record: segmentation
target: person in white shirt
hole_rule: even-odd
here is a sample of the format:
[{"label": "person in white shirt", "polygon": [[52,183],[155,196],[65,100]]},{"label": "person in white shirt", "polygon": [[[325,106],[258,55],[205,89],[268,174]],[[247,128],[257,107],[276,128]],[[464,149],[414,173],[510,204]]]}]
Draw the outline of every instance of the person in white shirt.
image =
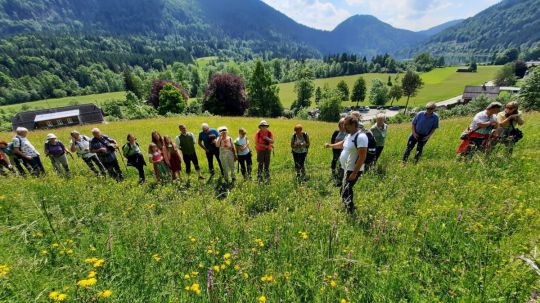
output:
[{"label": "person in white shirt", "polygon": [[469,127],[471,132],[470,139],[472,143],[485,150],[488,150],[491,146],[497,135],[495,131],[499,125],[496,115],[500,112],[502,108],[502,104],[498,102],[493,102],[487,106],[485,110],[480,112],[475,115],[472,122]]},{"label": "person in white shirt", "polygon": [[[17,135],[13,139],[13,148],[16,161],[20,161],[25,166],[29,173],[31,173],[36,176],[43,175],[45,174],[45,171],[39,153],[27,138],[28,133],[28,129],[19,126],[16,130]],[[20,171],[21,175],[25,175],[25,171]]]},{"label": "person in white shirt", "polygon": [[332,144],[325,144],[325,147],[329,148],[342,147],[343,150],[340,156],[340,160],[341,166],[344,171],[344,180],[341,192],[343,202],[348,213],[354,213],[355,207],[353,201],[353,189],[359,178],[364,171],[365,167],[364,163],[366,159],[368,147],[368,139],[365,133],[360,130],[358,126],[358,119],[353,116],[347,116],[345,119],[345,128],[348,134],[343,141]]},{"label": "person in white shirt", "polygon": [[72,139],[69,143],[70,148],[71,152],[76,152],[79,158],[81,158],[92,171],[98,176],[100,175],[105,176],[106,174],[105,168],[95,153],[90,153],[90,144],[91,138],[87,137],[89,136],[81,135],[78,131],[74,130],[70,133]]}]

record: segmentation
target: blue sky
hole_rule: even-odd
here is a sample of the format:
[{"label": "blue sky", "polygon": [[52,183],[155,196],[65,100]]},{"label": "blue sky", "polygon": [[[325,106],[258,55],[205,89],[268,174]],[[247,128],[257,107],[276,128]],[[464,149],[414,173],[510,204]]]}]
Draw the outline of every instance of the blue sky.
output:
[{"label": "blue sky", "polygon": [[338,24],[349,17],[356,14],[366,14],[373,15],[395,27],[413,30],[423,30],[448,21],[470,17],[490,6],[501,1],[498,0],[375,0],[261,0],[292,18],[298,22],[315,28],[331,30]]}]

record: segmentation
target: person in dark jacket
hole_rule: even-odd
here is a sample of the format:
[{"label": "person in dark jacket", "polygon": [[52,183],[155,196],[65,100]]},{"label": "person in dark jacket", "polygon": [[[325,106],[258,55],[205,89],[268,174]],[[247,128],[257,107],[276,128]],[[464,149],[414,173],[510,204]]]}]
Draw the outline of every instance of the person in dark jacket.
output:
[{"label": "person in dark jacket", "polygon": [[137,138],[131,133],[127,135],[127,143],[122,146],[122,152],[125,158],[127,158],[127,165],[136,168],[138,172],[139,176],[139,183],[144,183],[146,180],[145,176],[144,167],[146,164],[145,160],[140,148],[139,144],[137,142]]},{"label": "person in dark jacket", "polygon": [[[339,160],[341,153],[343,149],[341,146],[333,146],[332,151],[333,155],[331,164],[332,176],[336,182],[336,186],[341,187],[343,177],[341,168],[339,166]],[[344,123],[346,118],[341,118],[338,123],[338,129],[333,132],[331,139],[331,144],[334,144],[343,141],[347,135]]]}]

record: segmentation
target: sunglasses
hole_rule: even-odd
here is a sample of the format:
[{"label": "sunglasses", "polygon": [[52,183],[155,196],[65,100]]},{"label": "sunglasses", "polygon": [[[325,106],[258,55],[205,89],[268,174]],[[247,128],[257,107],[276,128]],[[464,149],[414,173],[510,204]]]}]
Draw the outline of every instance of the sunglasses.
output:
[{"label": "sunglasses", "polygon": [[433,107],[429,107],[431,108],[427,108],[427,110],[434,110],[437,108]]}]

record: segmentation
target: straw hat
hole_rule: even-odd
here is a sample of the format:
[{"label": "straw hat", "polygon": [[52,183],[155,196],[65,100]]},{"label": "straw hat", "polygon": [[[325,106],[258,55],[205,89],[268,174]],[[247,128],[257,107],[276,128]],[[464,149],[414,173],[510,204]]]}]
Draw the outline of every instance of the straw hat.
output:
[{"label": "straw hat", "polygon": [[264,126],[269,126],[269,124],[266,120],[262,120],[259,124],[259,127]]},{"label": "straw hat", "polygon": [[57,139],[57,138],[54,134],[50,133],[49,135],[48,133],[46,140],[48,141],[52,139]]}]

